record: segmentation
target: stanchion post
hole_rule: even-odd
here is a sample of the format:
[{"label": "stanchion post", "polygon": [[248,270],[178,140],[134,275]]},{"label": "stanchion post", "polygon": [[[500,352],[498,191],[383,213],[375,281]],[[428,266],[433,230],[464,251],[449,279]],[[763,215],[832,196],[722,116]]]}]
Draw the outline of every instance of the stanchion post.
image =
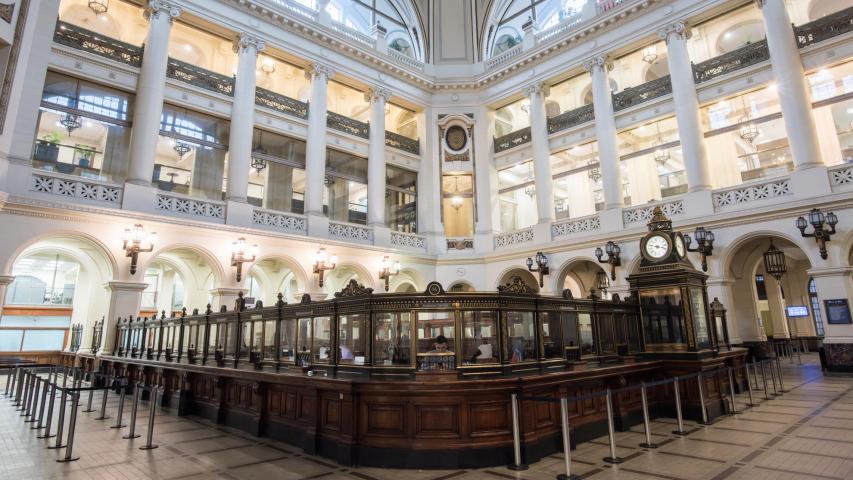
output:
[{"label": "stanchion post", "polygon": [[614,418],[612,402],[612,391],[608,388],[606,392],[606,399],[607,415],[608,429],[610,452],[610,456],[604,458],[603,461],[613,464],[618,464],[623,462],[624,460],[617,456],[616,452],[615,437]]},{"label": "stanchion post", "polygon": [[105,420],[111,418],[106,415],[106,410],[107,404],[108,394],[110,387],[110,382],[108,379],[105,384],[105,388],[103,390],[102,402],[99,416],[94,419],[97,420]]},{"label": "stanchion post", "polygon": [[770,400],[771,398],[768,393],[768,386],[766,376],[765,361],[761,361],[760,363],[761,367],[761,373],[764,391],[765,397],[766,400]]},{"label": "stanchion post", "polygon": [[18,375],[17,386],[15,396],[14,406],[17,407],[21,405],[21,399],[23,392],[24,383],[26,383],[27,371],[22,369]]},{"label": "stanchion post", "polygon": [[747,383],[749,399],[749,403],[747,403],[747,407],[751,407],[755,406],[753,396],[752,385],[749,372],[749,365],[747,362],[745,365],[745,371]]},{"label": "stanchion post", "polygon": [[675,376],[673,382],[675,401],[676,412],[677,418],[677,428],[679,428],[671,433],[682,436],[687,435],[687,433],[684,429],[683,420],[683,414],[681,405],[679,383],[679,377]]},{"label": "stanchion post", "polygon": [[40,376],[36,376],[34,381],[35,383],[34,390],[33,399],[31,403],[31,411],[27,413],[29,413],[30,419],[25,421],[25,423],[34,423],[31,429],[38,429],[38,417],[37,412],[38,410],[39,398],[41,394],[41,388],[42,380]]},{"label": "stanchion post", "polygon": [[65,445],[62,444],[62,439],[64,431],[64,427],[65,413],[67,398],[67,390],[64,388],[62,388],[59,411],[56,437],[55,446],[48,446],[49,449],[56,449],[63,448]]},{"label": "stanchion post", "polygon": [[79,402],[80,394],[79,391],[72,392],[71,409],[66,446],[64,458],[56,460],[61,463],[75,461],[79,459],[79,457],[73,457],[73,453],[74,437],[76,426],[77,410],[79,406]]},{"label": "stanchion post", "polygon": [[756,390],[760,390],[760,386],[758,382],[758,369],[756,360],[753,356],[753,361],[752,365],[753,371],[753,377],[755,382],[754,387]]},{"label": "stanchion post", "polygon": [[121,438],[127,439],[131,439],[139,437],[140,435],[135,433],[135,428],[137,416],[137,411],[138,407],[139,397],[140,384],[137,383],[134,389],[133,402],[131,410],[131,416],[129,424],[129,429],[128,434]]},{"label": "stanchion post", "polygon": [[47,402],[47,397],[50,384],[49,377],[43,380],[43,385],[38,417],[38,422],[34,428],[35,429],[40,429],[44,428],[43,419],[44,421],[44,414]]},{"label": "stanchion post", "polygon": [[789,391],[784,389],[784,385],[782,377],[782,372],[780,362],[778,358],[776,360],[776,366],[778,375],[779,383],[779,391],[782,393],[786,393]]},{"label": "stanchion post", "polygon": [[143,450],[149,450],[158,448],[158,445],[152,444],[155,413],[159,390],[155,385],[151,387],[150,402],[148,425],[146,439],[146,444],[139,449]]},{"label": "stanchion post", "polygon": [[738,414],[743,413],[737,410],[737,402],[735,390],[734,385],[734,381],[733,368],[728,366],[728,373],[729,387],[731,399],[732,414]]},{"label": "stanchion post", "polygon": [[120,383],[121,391],[119,397],[119,402],[117,410],[117,415],[115,424],[110,427],[114,429],[124,427],[127,425],[122,424],[123,420],[123,411],[124,403],[126,392],[126,385],[124,379]]},{"label": "stanchion post", "polygon": [[561,423],[564,460],[565,473],[556,475],[557,480],[580,480],[580,477],[571,473],[571,454],[570,429],[568,407],[568,399],[561,396],[560,401]]},{"label": "stanchion post", "polygon": [[780,395],[780,394],[777,389],[776,379],[774,366],[773,365],[773,359],[768,359],[764,361],[768,363],[769,363],[769,367],[774,397]]},{"label": "stanchion post", "polygon": [[513,464],[506,467],[511,470],[518,471],[526,470],[530,467],[523,463],[521,456],[520,422],[519,417],[518,395],[514,392],[511,396],[511,404],[513,444]]},{"label": "stanchion post", "polygon": [[641,446],[639,447],[653,449],[658,447],[651,440],[651,432],[649,416],[649,410],[648,403],[646,386],[645,382],[641,382],[641,395],[643,419],[645,435],[645,442],[638,445]]},{"label": "stanchion post", "polygon": [[702,418],[701,425],[709,425],[707,411],[705,403],[704,391],[703,384],[703,372],[699,372],[699,375],[697,375],[697,382],[699,397],[700,407]]},{"label": "stanchion post", "polygon": [[56,383],[54,382],[50,384],[51,393],[49,395],[48,407],[47,414],[47,418],[44,432],[41,436],[37,436],[37,438],[52,438],[53,436],[50,432],[52,424],[53,413],[54,409],[54,405],[56,394]]},{"label": "stanchion post", "polygon": [[28,411],[30,407],[32,398],[32,385],[34,381],[34,375],[31,370],[30,372],[28,372],[24,393],[22,400],[21,412],[20,416],[28,416]]},{"label": "stanchion post", "polygon": [[94,383],[92,380],[93,376],[90,376],[90,380],[89,385],[90,388],[88,397],[87,406],[86,410],[84,410],[85,413],[89,413],[95,411],[92,407],[93,405],[94,387]]},{"label": "stanchion post", "polygon": [[4,396],[8,396],[11,382],[11,380],[13,377],[14,368],[10,367],[7,370],[7,375],[5,388],[4,392]]}]

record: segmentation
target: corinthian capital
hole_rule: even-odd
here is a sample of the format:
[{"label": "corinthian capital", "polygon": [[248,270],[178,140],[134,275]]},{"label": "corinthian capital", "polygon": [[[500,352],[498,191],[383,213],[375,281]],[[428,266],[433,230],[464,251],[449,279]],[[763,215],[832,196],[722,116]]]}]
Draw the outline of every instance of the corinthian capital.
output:
[{"label": "corinthian capital", "polygon": [[334,69],[330,66],[324,64],[318,63],[313,63],[306,68],[305,73],[307,79],[312,80],[316,77],[321,76],[326,80],[332,79],[334,77],[335,73]]},{"label": "corinthian capital", "polygon": [[549,94],[550,87],[543,82],[535,82],[525,87],[524,90],[525,95],[529,97],[533,95],[540,94],[544,97],[547,97]]},{"label": "corinthian capital", "polygon": [[688,21],[679,21],[664,27],[657,31],[657,36],[669,43],[671,38],[676,38],[682,40],[686,40],[692,37],[692,31]]},{"label": "corinthian capital", "polygon": [[605,55],[601,55],[590,58],[583,62],[583,67],[587,72],[591,72],[595,69],[599,69],[608,71],[613,69],[613,64],[609,56]]},{"label": "corinthian capital", "polygon": [[181,14],[181,9],[164,0],[149,0],[148,4],[144,11],[144,18],[148,20],[161,18],[162,16],[166,16],[171,21]]},{"label": "corinthian capital", "polygon": [[265,48],[265,41],[251,35],[245,33],[241,33],[233,44],[233,51],[236,53],[244,53],[253,49],[255,55]]},{"label": "corinthian capital", "polygon": [[392,94],[390,90],[386,88],[378,86],[374,86],[367,91],[364,96],[365,100],[371,103],[377,102],[381,99],[383,103],[388,101]]}]

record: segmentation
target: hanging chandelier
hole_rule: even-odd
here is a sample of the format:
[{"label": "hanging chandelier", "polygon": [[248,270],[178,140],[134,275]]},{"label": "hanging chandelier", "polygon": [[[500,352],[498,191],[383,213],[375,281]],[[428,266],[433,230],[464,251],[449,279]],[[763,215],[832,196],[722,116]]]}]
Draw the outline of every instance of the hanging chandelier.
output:
[{"label": "hanging chandelier", "polygon": [[739,134],[742,139],[751,143],[760,135],[760,131],[755,123],[750,121],[749,117],[744,116],[741,120],[742,125],[739,129]]},{"label": "hanging chandelier", "polygon": [[652,45],[645,47],[642,51],[642,60],[650,64],[654,64],[658,58],[657,50],[656,45]]},{"label": "hanging chandelier", "polygon": [[596,182],[600,180],[602,176],[600,170],[597,159],[591,159],[586,164],[591,167],[588,170],[588,178],[594,182]]},{"label": "hanging chandelier", "polygon": [[454,194],[450,200],[451,206],[458,211],[462,207],[464,203],[463,198],[459,194],[458,180],[459,176],[454,176]]},{"label": "hanging chandelier", "polygon": [[107,12],[108,10],[109,0],[88,0],[88,7],[93,11],[95,15],[99,15]]},{"label": "hanging chandelier", "polygon": [[179,160],[183,158],[183,156],[187,154],[192,148],[188,143],[177,140],[173,146],[173,150],[178,154]]},{"label": "hanging chandelier", "polygon": [[266,161],[262,156],[267,154],[267,152],[260,144],[252,150],[251,161],[251,167],[255,169],[257,173],[259,173],[266,168]]},{"label": "hanging chandelier", "polygon": [[327,174],[324,178],[324,185],[327,187],[331,187],[333,184],[334,186],[335,181],[333,177]]},{"label": "hanging chandelier", "polygon": [[269,58],[265,58],[261,64],[261,71],[266,74],[269,75],[276,71],[276,66],[273,60]]},{"label": "hanging chandelier", "polygon": [[766,273],[770,275],[778,281],[781,280],[782,276],[787,272],[785,253],[776,248],[771,238],[769,249],[763,254],[764,265]]},{"label": "hanging chandelier", "polygon": [[664,166],[671,158],[671,154],[668,149],[661,148],[657,148],[653,154],[654,159],[660,166]]},{"label": "hanging chandelier", "polygon": [[533,198],[535,194],[535,187],[532,183],[534,180],[532,168],[532,162],[528,164],[528,173],[526,181],[529,185],[524,188],[524,192],[528,197]]},{"label": "hanging chandelier", "polygon": [[63,115],[59,122],[67,131],[69,135],[75,130],[82,126],[78,115],[68,113],[68,114]]}]

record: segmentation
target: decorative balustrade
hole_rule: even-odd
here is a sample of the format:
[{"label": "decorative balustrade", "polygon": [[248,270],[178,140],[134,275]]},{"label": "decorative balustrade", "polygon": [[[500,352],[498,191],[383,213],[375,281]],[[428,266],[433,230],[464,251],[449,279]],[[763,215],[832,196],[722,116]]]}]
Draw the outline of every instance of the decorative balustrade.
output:
[{"label": "decorative balustrade", "polygon": [[672,86],[670,76],[666,76],[650,81],[635,87],[626,88],[621,92],[614,94],[612,98],[614,111],[618,111],[643,103],[652,99],[664,96],[672,93]]},{"label": "decorative balustrade", "polygon": [[69,197],[105,202],[110,204],[119,205],[122,199],[123,188],[119,186],[81,178],[71,177],[40,172],[33,172],[32,177],[31,191]]},{"label": "decorative balustrade", "polygon": [[795,35],[800,48],[820,42],[848,32],[853,31],[853,7],[851,7],[800,26],[794,27]]},{"label": "decorative balustrade", "polygon": [[392,246],[399,247],[422,250],[426,250],[426,238],[419,235],[408,233],[391,231],[390,243]]},{"label": "decorative balustrade", "polygon": [[286,9],[291,12],[306,18],[317,23],[318,19],[318,12],[314,9],[290,0],[268,0],[273,3]]},{"label": "decorative balustrade", "polygon": [[394,148],[417,155],[420,153],[419,144],[419,140],[409,138],[394,132],[386,131],[385,134],[385,142],[386,146]]},{"label": "decorative balustrade", "polygon": [[331,112],[327,112],[327,127],[369,140],[369,124],[329,111]]},{"label": "decorative balustrade", "polygon": [[580,23],[582,18],[580,12],[564,19],[560,23],[536,33],[535,38],[538,44],[547,40],[563,34],[569,31]]},{"label": "decorative balustrade", "polygon": [[531,127],[525,127],[525,128],[518,130],[494,139],[494,149],[495,153],[498,153],[526,143],[530,142],[531,138]]},{"label": "decorative balustrade", "polygon": [[228,96],[233,96],[234,78],[204,69],[182,61],[169,57],[167,69],[167,77],[193,85],[197,87],[218,93]]},{"label": "decorative balustrade", "polygon": [[219,202],[195,199],[171,194],[158,193],[156,199],[156,209],[162,211],[174,214],[222,220],[225,218],[225,206],[224,202]]},{"label": "decorative balustrade", "polygon": [[501,234],[496,234],[494,237],[494,245],[495,249],[508,248],[518,245],[534,241],[534,233],[532,228],[528,228]]},{"label": "decorative balustrade", "polygon": [[257,208],[253,209],[253,217],[252,222],[254,226],[267,227],[276,230],[288,233],[303,234],[307,234],[307,222],[305,216]]},{"label": "decorative balustrade", "polygon": [[256,105],[266,107],[298,118],[307,119],[308,115],[308,104],[274,92],[256,86],[256,96],[255,101]]},{"label": "decorative balustrade", "polygon": [[552,239],[553,239],[578,233],[589,232],[599,230],[601,226],[600,217],[597,215],[593,215],[574,219],[568,219],[553,223],[551,229]]},{"label": "decorative balustrade", "polygon": [[60,20],[57,24],[54,34],[54,42],[73,48],[81,50],[122,63],[135,67],[141,67],[143,48],[107,37]]},{"label": "decorative balustrade", "polygon": [[724,189],[713,192],[712,197],[713,204],[715,209],[779,197],[791,195],[790,179],[786,177],[787,178],[777,179],[760,183]]},{"label": "decorative balustrade", "polygon": [[830,182],[833,187],[837,186],[853,184],[853,165],[849,164],[844,164],[838,166],[832,167],[829,171]]},{"label": "decorative balustrade", "polygon": [[588,104],[581,107],[568,111],[554,117],[548,119],[548,133],[554,133],[560,131],[594,120],[594,108],[592,104]]},{"label": "decorative balustrade", "polygon": [[392,48],[388,48],[388,56],[395,60],[397,62],[415,69],[420,70],[424,70],[424,63],[418,60],[408,56]]},{"label": "decorative balustrade", "polygon": [[372,48],[374,48],[376,44],[376,40],[372,37],[338,22],[333,22],[331,29],[345,37],[363,44]]},{"label": "decorative balustrade", "polygon": [[758,63],[769,60],[769,51],[766,40],[762,40],[747,45],[738,49],[713,58],[697,64],[693,64],[694,81],[698,84]]},{"label": "decorative balustrade", "polygon": [[485,65],[485,69],[490,70],[499,67],[509,62],[513,58],[521,54],[522,52],[522,46],[523,45],[519,44],[503,52],[486,60]]},{"label": "decorative balustrade", "polygon": [[368,227],[349,223],[330,221],[328,230],[330,238],[371,244],[373,243],[373,230]]},{"label": "decorative balustrade", "polygon": [[668,202],[657,202],[652,204],[648,204],[640,207],[623,209],[623,222],[625,225],[642,222],[645,223],[653,216],[653,211],[655,207],[660,206],[666,216],[671,218],[676,215],[680,215],[684,213],[684,209],[683,200],[677,200]]}]

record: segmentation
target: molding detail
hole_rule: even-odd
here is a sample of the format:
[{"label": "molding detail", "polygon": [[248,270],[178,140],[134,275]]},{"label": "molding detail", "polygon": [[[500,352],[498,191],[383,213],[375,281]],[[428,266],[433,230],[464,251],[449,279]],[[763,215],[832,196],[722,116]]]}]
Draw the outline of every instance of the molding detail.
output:
[{"label": "molding detail", "polygon": [[792,195],[789,178],[785,178],[762,183],[739,187],[713,192],[712,196],[713,204],[715,209],[783,196]]},{"label": "molding detail", "polygon": [[611,58],[607,55],[599,55],[588,59],[583,62],[583,68],[588,72],[593,72],[594,69],[604,70],[609,71],[613,69],[613,63]]},{"label": "molding detail", "polygon": [[268,227],[290,233],[307,234],[307,222],[305,217],[296,215],[255,208],[253,211],[253,225],[264,227]]},{"label": "molding detail", "polygon": [[500,293],[520,294],[535,294],[537,293],[534,289],[529,286],[518,276],[512,276],[509,281],[505,285],[501,285],[497,287],[497,288]]},{"label": "molding detail", "polygon": [[392,93],[389,89],[382,87],[378,86],[374,86],[367,90],[364,95],[364,99],[371,104],[380,100],[381,99],[383,103],[387,102],[391,97]]},{"label": "molding detail", "polygon": [[529,85],[524,88],[524,92],[525,96],[529,97],[535,94],[540,94],[544,97],[548,96],[550,92],[550,86],[542,82],[536,82]]},{"label": "molding detail", "polygon": [[241,33],[237,38],[232,48],[235,53],[246,53],[250,48],[254,48],[254,54],[256,55],[265,49],[266,43],[265,41],[247,33]]},{"label": "molding detail", "polygon": [[657,36],[668,44],[671,38],[676,38],[680,40],[689,40],[692,36],[692,29],[688,21],[681,20],[657,30]]},{"label": "molding detail", "polygon": [[323,78],[327,81],[334,78],[336,71],[330,66],[325,64],[319,63],[312,63],[305,68],[305,74],[306,78],[313,81],[315,77],[319,76]]},{"label": "molding detail", "polygon": [[97,182],[87,181],[80,179],[61,177],[47,174],[34,172],[32,176],[31,191],[39,193],[46,193],[55,195],[99,201],[117,205],[121,203],[123,188],[119,186],[108,185]]},{"label": "molding detail", "polygon": [[501,234],[496,234],[494,237],[494,243],[495,249],[512,247],[521,244],[531,242],[534,240],[533,228],[526,228],[528,229],[518,230],[512,232]]},{"label": "molding detail", "polygon": [[158,193],[156,199],[156,206],[157,210],[164,211],[169,213],[183,215],[224,220],[225,216],[225,204],[209,201],[199,200]]},{"label": "molding detail", "polygon": [[340,292],[337,292],[333,295],[337,298],[341,298],[359,296],[372,294],[373,289],[365,286],[358,283],[356,279],[350,279],[348,283]]},{"label": "molding detail", "polygon": [[354,241],[362,243],[372,244],[373,240],[373,230],[368,227],[346,223],[330,221],[329,224],[329,236],[332,238],[349,241]]},{"label": "molding detail", "polygon": [[845,164],[840,166],[829,169],[829,176],[831,185],[834,186],[853,184],[853,165]]},{"label": "molding detail", "polygon": [[599,230],[601,226],[600,217],[597,215],[594,215],[576,219],[571,219],[553,223],[551,229],[552,239],[577,233],[589,232]]},{"label": "molding detail", "polygon": [[164,0],[149,0],[148,4],[144,11],[143,15],[146,20],[158,19],[161,15],[168,15],[170,22],[181,15],[182,11],[179,7],[175,6]]},{"label": "molding detail", "polygon": [[623,210],[623,221],[625,225],[642,222],[645,223],[653,217],[655,208],[659,207],[667,217],[684,214],[683,199],[669,202],[661,203]]},{"label": "molding detail", "polygon": [[390,243],[392,246],[423,250],[426,250],[426,241],[425,237],[419,235],[401,232],[391,232]]}]

